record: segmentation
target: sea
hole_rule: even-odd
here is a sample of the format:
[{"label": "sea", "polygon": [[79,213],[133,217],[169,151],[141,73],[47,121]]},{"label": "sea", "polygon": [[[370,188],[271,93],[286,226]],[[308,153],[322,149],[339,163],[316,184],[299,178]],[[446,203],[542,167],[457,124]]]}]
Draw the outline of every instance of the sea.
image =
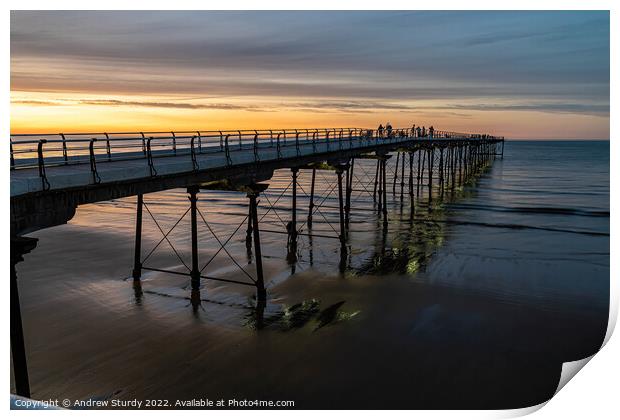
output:
[{"label": "sea", "polygon": [[68,224],[31,233],[40,243],[17,267],[32,397],[40,400],[101,401],[151,401],[149,408],[215,408],[204,401],[224,401],[219,408],[284,406],[302,409],[503,409],[529,407],[550,399],[556,391],[563,363],[588,357],[599,351],[606,333],[610,298],[609,141],[505,141],[504,154],[461,187],[437,189],[436,178],[429,203],[427,180],[413,186],[413,209],[407,177],[394,179],[396,152],[389,161],[387,185],[388,225],[385,229],[374,199],[375,159],[357,159],[353,170],[349,229],[346,251],[341,250],[336,174],[329,170],[317,170],[311,229],[308,224],[311,171],[301,169],[297,191],[297,225],[300,231],[296,250],[288,245],[287,225],[292,218],[291,170],[277,170],[259,198],[260,240],[268,300],[265,307],[255,300],[256,252],[247,242],[248,197],[243,192],[201,190],[198,196],[198,256],[203,278],[198,294],[190,288],[191,240],[188,191],[178,189],[145,195],[141,259],[144,266],[140,283],[133,282],[136,197],[83,205]]}]

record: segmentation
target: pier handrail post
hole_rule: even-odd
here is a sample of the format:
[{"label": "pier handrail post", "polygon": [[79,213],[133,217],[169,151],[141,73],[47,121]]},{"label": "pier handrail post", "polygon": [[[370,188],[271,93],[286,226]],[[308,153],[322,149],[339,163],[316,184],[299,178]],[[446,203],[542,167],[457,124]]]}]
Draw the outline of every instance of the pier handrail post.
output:
[{"label": "pier handrail post", "polygon": [[261,162],[260,161],[260,159],[258,151],[258,134],[257,132],[254,136],[253,142],[254,148],[254,159],[255,163]]},{"label": "pier handrail post", "polygon": [[37,150],[38,164],[39,176],[41,179],[42,184],[42,188],[44,191],[49,190],[50,184],[46,176],[46,172],[44,159],[43,152],[43,145],[48,141],[45,139],[39,139],[37,146]]},{"label": "pier handrail post", "polygon": [[134,267],[132,273],[132,275],[134,282],[140,281],[141,277],[142,264],[141,259],[141,248],[142,226],[143,204],[143,194],[137,194],[136,218],[135,235],[134,258]]},{"label": "pier handrail post", "polygon": [[147,149],[146,140],[145,136],[143,132],[141,132],[142,144],[142,149],[144,156],[147,156]]},{"label": "pier handrail post", "polygon": [[157,175],[157,172],[154,166],[152,153],[151,146],[151,142],[153,139],[153,137],[149,137],[146,142],[146,149],[147,163],[149,167],[150,175],[151,177]]},{"label": "pier handrail post", "polygon": [[62,148],[64,164],[67,165],[68,165],[68,153],[67,148],[65,135],[63,133],[59,133],[62,139]]},{"label": "pier handrail post", "polygon": [[199,188],[196,186],[192,186],[187,189],[189,195],[190,205],[191,228],[192,266],[190,274],[192,290],[198,290],[200,287],[200,271],[198,265],[198,244],[197,221],[197,195]]},{"label": "pier handrail post", "polygon": [[190,152],[192,163],[192,167],[194,171],[198,170],[199,166],[197,161],[195,149],[195,144],[194,144],[196,136],[192,136],[191,140],[190,141]]},{"label": "pier handrail post", "polygon": [[97,140],[96,138],[92,138],[89,143],[89,154],[90,168],[93,178],[93,183],[95,184],[99,184],[101,180],[97,171],[96,164],[96,158],[94,152],[94,144]]},{"label": "pier handrail post", "polygon": [[108,161],[111,161],[112,159],[111,152],[111,148],[109,136],[107,132],[104,134],[106,138],[106,152],[108,157]]},{"label": "pier handrail post", "polygon": [[330,130],[328,130],[330,129],[326,130],[326,148],[328,152],[330,150],[330,146],[329,141]]},{"label": "pier handrail post", "polygon": [[227,160],[227,165],[230,166],[232,165],[232,160],[230,154],[229,144],[228,139],[230,135],[231,134],[226,134],[224,141],[225,152],[226,162]]},{"label": "pier handrail post", "polygon": [[15,167],[15,161],[13,147],[13,141],[11,137],[10,139],[10,169],[14,169]]},{"label": "pier handrail post", "polygon": [[301,155],[300,148],[299,137],[300,133],[296,131],[295,145],[296,147],[296,155],[299,156]]},{"label": "pier handrail post", "polygon": [[281,149],[280,138],[282,134],[283,133],[278,133],[277,137],[276,142],[277,158],[280,159],[282,158]]},{"label": "pier handrail post", "polygon": [[200,131],[197,131],[198,141],[198,147],[199,153],[202,153],[202,142],[201,135]]},{"label": "pier handrail post", "polygon": [[176,141],[176,136],[174,132],[172,131],[171,130],[172,138],[172,145],[173,153],[176,157],[177,152]]}]

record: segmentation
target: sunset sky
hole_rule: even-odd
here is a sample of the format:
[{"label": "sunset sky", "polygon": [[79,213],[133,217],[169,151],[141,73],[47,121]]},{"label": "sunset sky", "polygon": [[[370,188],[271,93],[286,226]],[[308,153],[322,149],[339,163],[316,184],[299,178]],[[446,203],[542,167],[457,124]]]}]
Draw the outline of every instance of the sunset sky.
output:
[{"label": "sunset sky", "polygon": [[125,131],[316,127],[374,127],[389,120],[394,126],[433,125],[436,129],[491,133],[513,138],[558,138],[609,139],[609,12],[208,12],[104,12],[11,12],[11,132]]}]

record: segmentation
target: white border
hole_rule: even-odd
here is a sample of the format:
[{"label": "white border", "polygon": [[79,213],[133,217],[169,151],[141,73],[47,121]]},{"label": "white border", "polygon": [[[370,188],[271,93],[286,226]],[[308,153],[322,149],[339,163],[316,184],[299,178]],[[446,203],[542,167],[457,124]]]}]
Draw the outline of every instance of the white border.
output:
[{"label": "white border", "polygon": [[[615,82],[618,72],[618,2],[606,1],[543,0],[531,1],[448,1],[436,0],[431,2],[386,0],[379,2],[356,0],[275,1],[271,0],[255,1],[229,0],[225,2],[206,2],[183,0],[169,1],[157,0],[128,2],[124,0],[91,1],[87,3],[75,0],[39,1],[10,1],[3,2],[5,9],[0,18],[2,33],[2,57],[4,64],[2,75],[3,96],[1,118],[3,137],[8,138],[10,123],[10,51],[9,33],[10,19],[9,10],[47,9],[51,6],[58,9],[155,9],[159,10],[206,9],[220,10],[245,9],[277,9],[300,10],[320,9],[331,10],[359,9],[370,10],[393,9],[442,10],[459,10],[466,6],[470,10],[611,10],[611,118],[610,137],[614,138],[617,133],[617,102],[618,90]],[[620,373],[620,362],[616,356],[620,354],[620,345],[617,337],[608,342],[604,349],[592,359],[575,380],[571,381],[549,402],[540,406],[522,410],[492,411],[404,411],[373,412],[355,411],[344,413],[323,411],[318,413],[306,411],[292,412],[247,411],[243,412],[202,411],[174,413],[175,416],[184,415],[208,416],[212,418],[230,418],[287,419],[293,416],[299,420],[312,419],[317,415],[331,417],[353,416],[357,418],[374,418],[378,415],[387,415],[395,419],[428,418],[490,418],[519,416],[536,410],[535,418],[546,419],[616,418],[619,412],[617,390]],[[9,169],[2,172],[3,205],[2,262],[5,271],[9,263]],[[617,246],[617,231],[614,214],[618,203],[614,179],[618,179],[617,159],[619,146],[611,140],[611,196],[610,209],[612,214],[610,244],[612,255]],[[9,373],[8,288],[8,277],[2,295],[4,318],[2,335],[4,343],[1,359],[5,361],[5,406],[8,410]],[[606,342],[610,337],[617,318],[619,286],[612,280],[610,322]],[[170,413],[162,411],[120,412],[113,415],[124,417],[147,416],[151,418],[168,418]],[[59,416],[69,412],[14,412],[10,415],[27,417],[40,415]],[[110,416],[108,412],[80,411],[72,414],[104,418]],[[617,265],[612,256],[610,271],[612,279],[618,279]]]}]

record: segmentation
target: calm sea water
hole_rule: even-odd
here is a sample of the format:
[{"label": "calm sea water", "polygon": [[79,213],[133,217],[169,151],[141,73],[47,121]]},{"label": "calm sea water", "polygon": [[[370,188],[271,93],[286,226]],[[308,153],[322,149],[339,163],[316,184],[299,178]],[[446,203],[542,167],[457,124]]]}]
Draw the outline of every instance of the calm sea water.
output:
[{"label": "calm sea water", "polygon": [[[40,245],[17,266],[33,396],[40,399],[167,399],[169,403],[196,398],[294,400],[297,408],[515,408],[538,404],[554,395],[563,362],[587,357],[599,349],[606,331],[609,299],[609,142],[506,142],[504,160],[497,160],[479,179],[428,207],[424,186],[412,216],[406,198],[401,206],[399,181],[394,193],[389,182],[390,226],[384,233],[372,203],[373,161],[357,161],[348,256],[342,262],[336,235],[338,224],[333,173],[318,173],[316,202],[324,204],[314,216],[313,236],[300,236],[296,263],[286,259],[285,223],[290,219],[290,171],[277,171],[260,203],[261,232],[269,300],[262,317],[254,310],[253,288],[210,281],[204,283],[199,298],[190,299],[189,278],[146,270],[139,289],[128,278],[132,270],[135,197],[81,207],[71,223],[35,233]],[[254,274],[253,256],[245,246],[246,196],[234,192],[201,192],[200,197],[200,259],[206,275],[245,281]],[[145,213],[143,258],[188,209],[186,191],[174,190],[144,197],[159,226]],[[190,261],[188,216],[184,217],[148,258],[146,266],[184,272]],[[301,172],[299,193],[300,225],[306,222],[310,174]],[[219,241],[228,245],[218,255]]]}]

